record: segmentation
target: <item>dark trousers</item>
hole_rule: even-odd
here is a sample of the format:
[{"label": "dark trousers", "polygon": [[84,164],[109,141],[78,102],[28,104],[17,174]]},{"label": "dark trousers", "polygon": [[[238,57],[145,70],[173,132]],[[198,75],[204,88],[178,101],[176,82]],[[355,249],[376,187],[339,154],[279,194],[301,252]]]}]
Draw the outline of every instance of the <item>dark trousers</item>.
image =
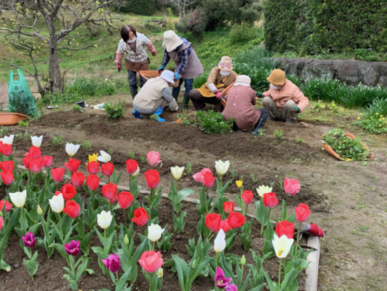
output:
[{"label": "dark trousers", "polygon": [[221,104],[221,100],[215,97],[203,97],[199,91],[197,90],[192,90],[189,94],[191,100],[194,106],[196,111],[198,111],[204,108],[206,103],[208,104],[215,105],[214,111],[217,112],[222,112],[223,110],[223,105]]},{"label": "dark trousers", "polygon": [[[258,131],[259,129],[263,128],[264,125],[268,118],[268,112],[266,108],[262,108],[258,109],[261,113],[260,119],[258,121],[254,126],[254,131]],[[236,123],[234,121],[232,129],[235,131],[239,130],[239,129]]]},{"label": "dark trousers", "polygon": [[193,88],[193,79],[180,79],[178,87],[173,87],[172,90],[173,93],[179,93],[180,91],[181,86],[184,80],[185,88],[185,94],[188,95]]},{"label": "dark trousers", "polygon": [[[132,97],[134,99],[137,94],[138,90],[137,77],[137,72],[127,70],[128,74],[129,86]],[[145,78],[140,75],[140,87],[143,87],[147,80]]]}]

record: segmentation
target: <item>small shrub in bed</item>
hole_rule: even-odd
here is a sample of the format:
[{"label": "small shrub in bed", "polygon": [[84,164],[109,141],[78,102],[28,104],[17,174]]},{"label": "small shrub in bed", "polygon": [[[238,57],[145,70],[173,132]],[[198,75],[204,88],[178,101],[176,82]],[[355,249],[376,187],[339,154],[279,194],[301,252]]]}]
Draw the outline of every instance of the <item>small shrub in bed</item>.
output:
[{"label": "small shrub in bed", "polygon": [[207,112],[201,111],[197,112],[198,118],[199,128],[207,134],[213,133],[222,134],[227,133],[232,131],[232,126],[234,121],[235,120],[231,119],[228,121],[224,120],[223,116],[221,113],[211,110]]},{"label": "small shrub in bed", "polygon": [[119,102],[114,104],[115,103],[106,103],[104,104],[104,108],[106,112],[108,117],[112,119],[117,119],[122,118],[125,112],[124,106],[125,104],[124,100]]}]

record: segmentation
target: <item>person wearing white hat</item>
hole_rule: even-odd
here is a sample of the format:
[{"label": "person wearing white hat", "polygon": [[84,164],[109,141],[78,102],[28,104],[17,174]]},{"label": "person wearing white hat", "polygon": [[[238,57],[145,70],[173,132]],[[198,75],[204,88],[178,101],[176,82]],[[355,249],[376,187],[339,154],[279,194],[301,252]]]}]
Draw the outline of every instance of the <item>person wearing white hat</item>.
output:
[{"label": "person wearing white hat", "polygon": [[168,106],[171,111],[178,111],[178,106],[176,101],[173,97],[169,88],[170,85],[171,87],[174,83],[174,72],[165,69],[159,77],[153,79],[149,79],[142,88],[137,95],[133,102],[133,107],[134,109],[132,113],[136,118],[143,119],[143,117],[148,117],[152,115],[158,115],[158,122],[165,122],[165,120],[159,117],[165,107]]},{"label": "person wearing white hat", "polygon": [[175,63],[175,75],[174,73],[175,80],[180,80],[179,86],[173,89],[172,93],[173,97],[177,100],[183,80],[185,84],[185,93],[182,105],[182,109],[186,110],[190,99],[189,94],[193,87],[193,79],[201,75],[204,71],[203,67],[200,61],[192,47],[191,43],[179,36],[174,31],[170,30],[163,33],[164,43],[163,41],[164,53],[164,57],[161,65],[158,70],[161,71],[166,67],[171,58]]}]

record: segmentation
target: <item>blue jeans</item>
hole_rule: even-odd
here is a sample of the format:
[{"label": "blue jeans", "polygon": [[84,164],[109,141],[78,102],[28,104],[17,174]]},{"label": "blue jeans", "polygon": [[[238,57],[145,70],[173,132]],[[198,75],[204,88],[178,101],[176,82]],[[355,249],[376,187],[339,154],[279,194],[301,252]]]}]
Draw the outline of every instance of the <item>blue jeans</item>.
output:
[{"label": "blue jeans", "polygon": [[[131,94],[133,98],[134,99],[137,94],[138,87],[137,80],[137,76],[136,78],[137,72],[127,70],[128,74],[129,86]],[[140,87],[143,87],[147,80],[140,75]]]},{"label": "blue jeans", "polygon": [[193,88],[193,79],[180,79],[179,86],[177,87],[172,89],[173,94],[174,93],[178,93],[180,92],[180,88],[184,80],[185,86],[185,94],[188,95],[189,93]]}]

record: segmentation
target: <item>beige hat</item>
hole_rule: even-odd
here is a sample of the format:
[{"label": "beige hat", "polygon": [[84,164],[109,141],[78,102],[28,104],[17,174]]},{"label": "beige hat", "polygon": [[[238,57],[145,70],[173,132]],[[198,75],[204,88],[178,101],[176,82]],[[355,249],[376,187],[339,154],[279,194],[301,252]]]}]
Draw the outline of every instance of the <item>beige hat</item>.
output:
[{"label": "beige hat", "polygon": [[238,75],[236,81],[233,86],[250,86],[251,82],[251,80],[249,76],[245,75]]},{"label": "beige hat", "polygon": [[183,42],[177,35],[174,31],[171,30],[164,32],[163,36],[164,40],[164,41],[162,45],[167,51],[168,52],[170,52],[174,50],[179,46],[183,44]]},{"label": "beige hat", "polygon": [[276,86],[282,86],[285,84],[286,80],[285,72],[279,69],[276,69],[272,71],[270,75],[267,79],[270,83]]}]

